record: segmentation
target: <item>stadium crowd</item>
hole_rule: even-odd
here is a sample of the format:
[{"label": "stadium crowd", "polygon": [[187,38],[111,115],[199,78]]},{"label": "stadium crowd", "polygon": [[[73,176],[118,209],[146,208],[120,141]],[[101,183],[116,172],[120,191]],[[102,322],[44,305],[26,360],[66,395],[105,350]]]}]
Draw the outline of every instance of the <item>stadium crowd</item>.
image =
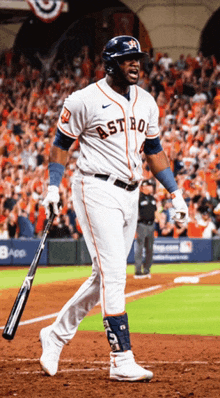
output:
[{"label": "stadium crowd", "polygon": [[[156,180],[155,196],[157,203],[157,216],[155,230],[155,236],[210,238],[214,236],[220,236],[220,65],[214,57],[204,57],[200,51],[196,57],[181,55],[175,63],[167,54],[157,54],[142,64],[139,85],[153,95],[159,107],[159,122],[161,143],[170,160],[173,171],[179,187],[182,191],[189,208],[189,222],[185,225],[179,225],[172,220],[172,206],[170,196]],[[93,61],[90,58],[88,49],[85,45],[79,55],[75,56],[71,65],[63,65],[59,60],[55,62],[46,80],[38,69],[33,67],[21,56],[15,69],[7,52],[2,54],[0,68],[0,228],[0,239],[17,238],[35,238],[41,236],[45,224],[46,216],[42,203],[48,179],[47,170],[50,149],[56,130],[56,124],[64,99],[68,94],[104,77],[105,73],[100,55],[96,55]],[[74,172],[79,151],[79,144],[76,140],[71,149],[67,165],[60,188],[62,203],[61,215],[55,219],[49,238],[64,238],[78,239],[82,234],[71,199],[71,178]],[[145,179],[153,178],[143,157],[143,175]]]}]

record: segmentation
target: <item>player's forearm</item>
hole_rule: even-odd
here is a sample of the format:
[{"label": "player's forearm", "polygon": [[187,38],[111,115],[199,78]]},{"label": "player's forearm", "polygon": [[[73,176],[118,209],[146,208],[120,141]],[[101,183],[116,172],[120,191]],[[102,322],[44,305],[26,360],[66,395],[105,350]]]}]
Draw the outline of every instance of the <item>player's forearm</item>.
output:
[{"label": "player's forearm", "polygon": [[156,176],[157,173],[165,169],[170,166],[169,162],[166,155],[164,151],[163,151],[158,152],[158,153],[150,155],[146,155],[148,164],[153,175]]},{"label": "player's forearm", "polygon": [[54,145],[52,145],[50,153],[50,159],[49,157],[50,162],[58,163],[64,166],[66,165],[68,155],[68,151],[62,149]]},{"label": "player's forearm", "polygon": [[178,187],[176,182],[172,171],[170,167],[169,162],[166,155],[164,151],[163,150],[155,154],[147,155],[147,158],[148,164],[153,174],[158,181],[166,188],[169,193],[172,193],[178,190]]},{"label": "player's forearm", "polygon": [[59,187],[65,168],[67,160],[69,148],[70,148],[75,139],[72,138],[65,135],[57,128],[57,129],[54,141],[52,147],[51,146],[50,156],[49,161],[50,159],[49,167],[50,185],[53,188],[49,188],[54,190],[54,186]]},{"label": "player's forearm", "polygon": [[50,159],[49,168],[49,176],[50,178],[49,185],[59,187],[64,171],[67,160],[68,155],[68,151],[62,149],[54,145],[52,145],[50,153],[50,156],[49,161]]}]

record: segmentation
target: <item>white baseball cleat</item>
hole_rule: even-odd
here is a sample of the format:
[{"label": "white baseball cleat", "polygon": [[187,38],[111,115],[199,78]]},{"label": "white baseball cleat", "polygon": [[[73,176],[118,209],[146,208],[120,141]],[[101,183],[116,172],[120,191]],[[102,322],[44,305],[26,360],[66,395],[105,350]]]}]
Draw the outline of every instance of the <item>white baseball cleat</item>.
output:
[{"label": "white baseball cleat", "polygon": [[60,346],[55,343],[49,336],[49,334],[51,330],[51,326],[47,326],[49,327],[43,328],[40,332],[40,339],[42,347],[42,354],[40,359],[40,363],[42,368],[47,375],[53,376],[57,373],[58,367],[59,359],[63,346]]},{"label": "white baseball cleat", "polygon": [[110,352],[110,380],[127,381],[149,381],[153,378],[153,373],[138,365],[135,361],[134,356],[131,350],[124,352]]}]

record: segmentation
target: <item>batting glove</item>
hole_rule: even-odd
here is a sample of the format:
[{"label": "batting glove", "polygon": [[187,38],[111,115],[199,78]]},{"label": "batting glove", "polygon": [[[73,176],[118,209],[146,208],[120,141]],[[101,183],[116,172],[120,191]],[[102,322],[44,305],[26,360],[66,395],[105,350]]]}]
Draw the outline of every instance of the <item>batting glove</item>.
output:
[{"label": "batting glove", "polygon": [[182,191],[179,189],[171,193],[172,202],[175,212],[174,220],[178,222],[179,223],[184,223],[188,221],[188,208],[186,203],[184,199],[183,200]]},{"label": "batting glove", "polygon": [[51,208],[52,206],[52,210],[55,215],[59,215],[58,204],[60,200],[59,189],[57,186],[53,185],[52,185],[48,187],[48,192],[43,202],[42,203],[45,208],[47,218],[48,217],[50,216]]}]

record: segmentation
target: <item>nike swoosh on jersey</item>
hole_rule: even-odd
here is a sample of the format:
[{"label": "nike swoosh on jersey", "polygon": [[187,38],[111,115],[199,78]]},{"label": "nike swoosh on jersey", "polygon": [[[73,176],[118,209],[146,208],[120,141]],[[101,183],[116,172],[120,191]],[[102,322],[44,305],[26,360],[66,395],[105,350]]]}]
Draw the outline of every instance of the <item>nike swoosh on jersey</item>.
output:
[{"label": "nike swoosh on jersey", "polygon": [[108,105],[102,105],[103,110],[104,109],[112,105],[110,104],[106,104]]}]

